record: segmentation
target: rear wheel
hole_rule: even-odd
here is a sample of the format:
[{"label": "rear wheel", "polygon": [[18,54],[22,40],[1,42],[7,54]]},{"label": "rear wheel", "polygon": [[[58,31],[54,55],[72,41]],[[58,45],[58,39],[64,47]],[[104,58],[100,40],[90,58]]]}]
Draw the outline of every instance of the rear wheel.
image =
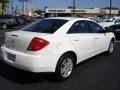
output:
[{"label": "rear wheel", "polygon": [[4,30],[8,28],[8,25],[5,23],[1,25],[1,28]]},{"label": "rear wheel", "polygon": [[64,54],[60,59],[57,65],[55,74],[56,74],[57,79],[61,80],[65,80],[69,78],[72,74],[74,69],[75,63],[74,64],[75,59],[74,56],[68,53],[69,54]]}]

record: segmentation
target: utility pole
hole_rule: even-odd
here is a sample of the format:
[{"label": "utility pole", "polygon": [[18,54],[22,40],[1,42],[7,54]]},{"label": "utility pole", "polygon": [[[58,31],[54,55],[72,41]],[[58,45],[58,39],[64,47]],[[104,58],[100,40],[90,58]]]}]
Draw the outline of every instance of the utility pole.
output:
[{"label": "utility pole", "polygon": [[111,18],[111,14],[112,6],[112,0],[110,0],[110,7],[109,18]]},{"label": "utility pole", "polygon": [[14,12],[13,8],[14,10],[13,4],[13,0],[11,2],[12,6],[11,4],[12,14],[14,13]]},{"label": "utility pole", "polygon": [[32,4],[32,0],[30,0],[30,4]]},{"label": "utility pole", "polygon": [[76,0],[73,0],[73,14],[75,17],[75,13],[76,5]]},{"label": "utility pole", "polygon": [[12,1],[12,15],[14,12],[13,1],[13,0]]},{"label": "utility pole", "polygon": [[25,13],[25,2],[22,2],[23,4],[22,8],[23,12],[24,15]]}]

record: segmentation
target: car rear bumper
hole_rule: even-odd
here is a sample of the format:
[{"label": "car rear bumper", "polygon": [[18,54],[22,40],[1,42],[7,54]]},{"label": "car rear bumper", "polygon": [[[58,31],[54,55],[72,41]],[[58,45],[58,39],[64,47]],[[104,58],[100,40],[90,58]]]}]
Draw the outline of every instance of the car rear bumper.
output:
[{"label": "car rear bumper", "polygon": [[[55,69],[57,61],[58,60],[56,56],[53,57],[53,54],[52,56],[50,55],[43,55],[42,53],[41,57],[39,54],[39,56],[35,55],[32,55],[20,52],[15,51],[7,48],[3,46],[2,45],[1,50],[2,54],[1,55],[3,61],[8,64],[14,67],[27,71],[32,72],[37,72],[35,73],[40,72],[55,72]],[[7,55],[8,53],[12,54],[16,56],[15,61],[10,60],[8,59],[8,55]],[[50,57],[45,57],[48,56]]]}]

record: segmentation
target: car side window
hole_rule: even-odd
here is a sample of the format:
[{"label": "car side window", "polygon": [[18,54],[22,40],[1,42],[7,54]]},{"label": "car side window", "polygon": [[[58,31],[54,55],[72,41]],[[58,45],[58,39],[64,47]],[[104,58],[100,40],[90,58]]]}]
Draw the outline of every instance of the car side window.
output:
[{"label": "car side window", "polygon": [[90,21],[88,21],[89,28],[91,29],[92,33],[100,33],[104,31],[104,30],[101,26],[94,22]]},{"label": "car side window", "polygon": [[88,32],[87,25],[85,21],[78,21],[74,23],[68,32],[68,34],[79,33],[87,33]]}]

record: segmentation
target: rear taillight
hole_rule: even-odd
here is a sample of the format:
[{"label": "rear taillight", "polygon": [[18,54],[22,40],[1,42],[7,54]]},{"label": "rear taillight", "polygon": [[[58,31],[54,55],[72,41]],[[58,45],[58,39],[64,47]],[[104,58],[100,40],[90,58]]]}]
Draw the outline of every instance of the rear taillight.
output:
[{"label": "rear taillight", "polygon": [[49,42],[41,38],[35,37],[34,37],[30,43],[28,49],[26,50],[31,51],[37,51],[44,48],[45,47],[49,44]]}]

